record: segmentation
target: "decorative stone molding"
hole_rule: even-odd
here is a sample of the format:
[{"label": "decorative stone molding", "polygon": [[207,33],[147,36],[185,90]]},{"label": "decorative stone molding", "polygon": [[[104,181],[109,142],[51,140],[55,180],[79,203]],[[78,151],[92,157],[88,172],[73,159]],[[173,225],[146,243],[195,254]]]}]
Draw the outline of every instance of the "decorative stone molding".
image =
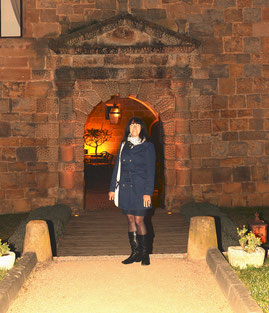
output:
[{"label": "decorative stone molding", "polygon": [[155,23],[134,16],[130,14],[123,13],[98,23],[87,26],[74,32],[49,41],[49,48],[58,54],[116,54],[121,53],[125,54],[172,53],[189,53],[198,48],[201,42],[184,34],[180,34]]}]

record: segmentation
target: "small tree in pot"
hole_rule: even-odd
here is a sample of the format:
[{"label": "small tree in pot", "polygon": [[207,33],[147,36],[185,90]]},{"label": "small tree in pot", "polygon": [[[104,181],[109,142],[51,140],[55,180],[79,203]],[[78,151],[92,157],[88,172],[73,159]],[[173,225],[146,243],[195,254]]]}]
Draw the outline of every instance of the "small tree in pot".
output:
[{"label": "small tree in pot", "polygon": [[229,263],[233,266],[238,267],[242,269],[246,268],[248,266],[260,267],[263,265],[265,256],[265,251],[263,248],[259,247],[262,243],[260,238],[256,236],[253,232],[248,230],[244,224],[243,229],[237,228],[237,232],[239,237],[239,242],[240,246],[234,246],[228,247],[228,255]]},{"label": "small tree in pot", "polygon": [[95,148],[95,154],[97,157],[97,151],[99,146],[100,146],[110,139],[112,136],[112,132],[106,129],[98,129],[92,128],[90,129],[86,129],[84,135],[84,139],[86,144],[91,147]]}]

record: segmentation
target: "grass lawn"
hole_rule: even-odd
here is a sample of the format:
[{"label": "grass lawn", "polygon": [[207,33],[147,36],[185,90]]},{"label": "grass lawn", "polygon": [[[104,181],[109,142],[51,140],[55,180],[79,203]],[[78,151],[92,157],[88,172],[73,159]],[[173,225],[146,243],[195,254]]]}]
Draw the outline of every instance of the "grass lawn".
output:
[{"label": "grass lawn", "polygon": [[252,296],[263,310],[263,312],[269,313],[269,258],[266,258],[264,266],[260,268],[256,268],[250,267],[246,269],[242,270],[234,268],[234,270],[250,291]]}]

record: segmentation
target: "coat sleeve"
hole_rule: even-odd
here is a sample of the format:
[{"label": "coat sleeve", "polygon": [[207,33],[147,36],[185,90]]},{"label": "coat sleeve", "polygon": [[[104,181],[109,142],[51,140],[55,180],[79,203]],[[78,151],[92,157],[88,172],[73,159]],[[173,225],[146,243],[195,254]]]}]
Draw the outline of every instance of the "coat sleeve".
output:
[{"label": "coat sleeve", "polygon": [[156,155],[154,145],[151,143],[150,143],[146,153],[146,159],[147,177],[145,187],[145,195],[152,195],[154,191],[155,175]]},{"label": "coat sleeve", "polygon": [[[119,149],[118,155],[117,155],[113,170],[110,186],[109,192],[110,191],[114,192],[116,187],[117,173],[118,172],[119,158],[120,151]],[[121,149],[121,146],[120,147]]]}]

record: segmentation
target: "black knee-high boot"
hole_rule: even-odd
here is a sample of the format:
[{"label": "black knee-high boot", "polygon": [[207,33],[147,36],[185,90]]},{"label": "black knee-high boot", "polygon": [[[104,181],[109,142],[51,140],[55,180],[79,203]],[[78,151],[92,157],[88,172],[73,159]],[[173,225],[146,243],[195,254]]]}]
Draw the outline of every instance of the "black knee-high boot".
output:
[{"label": "black knee-high boot", "polygon": [[141,255],[141,265],[150,265],[150,261],[148,249],[147,235],[137,235],[138,237],[139,247]]},{"label": "black knee-high boot", "polygon": [[141,256],[138,243],[137,237],[137,233],[135,232],[128,232],[129,241],[131,248],[131,255],[125,260],[121,262],[124,264],[130,264],[136,262],[140,262],[141,260]]}]

